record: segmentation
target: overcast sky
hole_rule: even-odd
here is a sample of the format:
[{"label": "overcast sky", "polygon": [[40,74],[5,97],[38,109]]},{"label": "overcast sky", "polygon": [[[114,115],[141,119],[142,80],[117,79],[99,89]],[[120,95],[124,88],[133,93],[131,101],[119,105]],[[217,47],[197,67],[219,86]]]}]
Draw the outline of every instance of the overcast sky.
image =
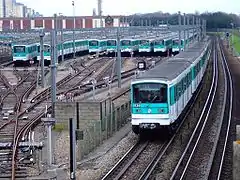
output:
[{"label": "overcast sky", "polygon": [[[136,13],[143,13],[160,11],[174,13],[178,11],[188,13],[192,13],[196,11],[203,12],[207,11],[211,12],[216,11],[223,11],[229,13],[233,13],[240,14],[240,0],[103,0],[102,7],[104,15],[126,15]],[[51,16],[55,13],[62,13],[67,16],[72,15],[72,0],[17,0],[17,2],[23,3],[29,7],[34,9],[39,12],[45,16]],[[75,0],[75,7],[76,15],[92,15],[93,8],[97,8],[97,0]]]}]

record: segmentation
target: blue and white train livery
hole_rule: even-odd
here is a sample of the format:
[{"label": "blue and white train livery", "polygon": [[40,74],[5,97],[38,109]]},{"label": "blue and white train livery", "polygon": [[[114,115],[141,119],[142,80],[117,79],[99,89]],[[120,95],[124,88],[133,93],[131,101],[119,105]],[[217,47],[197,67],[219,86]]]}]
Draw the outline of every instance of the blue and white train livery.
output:
[{"label": "blue and white train livery", "polygon": [[210,55],[209,42],[199,42],[195,47],[189,49],[181,54],[180,54],[165,61],[133,80],[131,84],[131,117],[132,129],[137,135],[143,129],[156,129],[167,128],[170,133],[173,126],[177,120],[180,120],[179,117],[193,96],[203,77],[208,61]]}]

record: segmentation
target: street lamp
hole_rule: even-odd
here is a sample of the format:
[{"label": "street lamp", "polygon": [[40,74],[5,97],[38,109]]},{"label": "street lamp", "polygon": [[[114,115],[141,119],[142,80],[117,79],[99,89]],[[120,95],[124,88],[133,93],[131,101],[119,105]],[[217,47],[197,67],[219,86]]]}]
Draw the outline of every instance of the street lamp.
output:
[{"label": "street lamp", "polygon": [[74,0],[72,1],[73,11],[73,58],[75,59],[76,58],[75,55],[76,51],[75,53],[75,5]]}]

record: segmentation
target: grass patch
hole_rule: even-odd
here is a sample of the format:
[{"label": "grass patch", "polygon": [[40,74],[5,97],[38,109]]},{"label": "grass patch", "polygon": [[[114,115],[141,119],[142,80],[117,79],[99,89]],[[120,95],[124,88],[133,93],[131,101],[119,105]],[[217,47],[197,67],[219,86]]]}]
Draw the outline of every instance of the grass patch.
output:
[{"label": "grass patch", "polygon": [[61,123],[56,123],[53,128],[53,130],[57,132],[61,132],[65,130],[67,130],[67,126],[65,124]]},{"label": "grass patch", "polygon": [[230,43],[234,45],[235,50],[239,53],[240,53],[240,36],[234,34],[232,39],[232,37],[230,37]]}]

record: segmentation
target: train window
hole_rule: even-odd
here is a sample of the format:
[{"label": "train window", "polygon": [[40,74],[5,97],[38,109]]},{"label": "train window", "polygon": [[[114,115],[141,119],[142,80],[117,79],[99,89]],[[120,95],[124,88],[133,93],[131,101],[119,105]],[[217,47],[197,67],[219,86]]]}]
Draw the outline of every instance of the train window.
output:
[{"label": "train window", "polygon": [[89,42],[89,46],[98,46],[98,41],[94,40],[90,41]]},{"label": "train window", "polygon": [[167,103],[167,86],[166,84],[154,83],[143,83],[139,84],[133,85],[133,103]]},{"label": "train window", "polygon": [[174,46],[179,45],[179,40],[173,40],[173,45],[176,45]]},{"label": "train window", "polygon": [[178,84],[176,84],[175,89],[175,101],[179,100],[178,99]]},{"label": "train window", "polygon": [[116,46],[116,40],[108,40],[107,42],[107,46]]},{"label": "train window", "polygon": [[188,79],[187,81],[187,76],[185,76],[183,80],[183,88],[184,92],[186,90]]},{"label": "train window", "polygon": [[164,44],[164,40],[161,41],[157,40],[153,43],[156,45],[163,45]]},{"label": "train window", "polygon": [[122,46],[130,46],[131,45],[131,41],[129,40],[122,40],[121,43]]},{"label": "train window", "polygon": [[175,90],[174,92],[175,89],[173,85],[170,89],[170,105],[173,105],[175,102]]},{"label": "train window", "polygon": [[181,39],[181,45],[185,44],[184,43],[183,39],[182,41]]},{"label": "train window", "polygon": [[140,40],[140,44],[143,45],[148,45],[149,43],[149,41],[147,40]]},{"label": "train window", "polygon": [[50,46],[48,45],[44,45],[44,52],[50,52]]},{"label": "train window", "polygon": [[14,46],[13,50],[14,48],[13,52],[14,50],[14,53],[21,53],[25,52],[25,46]]}]

